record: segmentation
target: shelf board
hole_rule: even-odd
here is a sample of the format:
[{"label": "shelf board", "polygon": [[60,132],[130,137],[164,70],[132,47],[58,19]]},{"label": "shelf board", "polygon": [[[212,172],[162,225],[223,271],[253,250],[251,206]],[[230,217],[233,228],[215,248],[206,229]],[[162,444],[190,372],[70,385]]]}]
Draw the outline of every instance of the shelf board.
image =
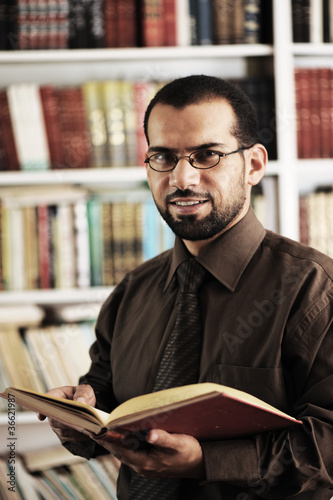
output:
[{"label": "shelf board", "polygon": [[292,51],[295,56],[333,56],[333,43],[294,43],[292,46]]},{"label": "shelf board", "polygon": [[[55,185],[76,185],[85,186],[89,188],[104,187],[116,187],[130,188],[143,186],[146,181],[146,170],[142,167],[127,167],[123,168],[112,168],[96,169],[98,168],[63,170],[33,171],[27,172],[23,171],[11,172],[0,172],[0,187],[18,186]],[[278,161],[270,161],[267,170],[267,174],[272,175],[278,174],[279,170]]]},{"label": "shelf board", "polygon": [[124,168],[109,168],[99,169],[95,168],[79,169],[54,170],[42,171],[34,171],[0,172],[0,186],[26,186],[68,184],[81,185],[91,187],[101,186],[105,187],[106,184],[116,187],[124,185],[130,187],[139,185],[146,181],[146,171],[144,167],[128,167]]},{"label": "shelf board", "polygon": [[52,305],[90,303],[100,303],[104,302],[111,292],[114,287],[95,287],[79,289],[63,289],[41,290],[13,291],[8,291],[0,292],[0,306],[8,305],[21,304]]},{"label": "shelf board", "polygon": [[70,49],[48,50],[12,51],[0,51],[0,63],[13,64],[22,64],[41,63],[45,62],[52,63],[74,62],[119,61],[162,59],[179,59],[216,57],[220,58],[249,57],[255,57],[268,56],[273,54],[273,48],[271,45],[259,44],[237,44],[233,45],[214,45],[178,47],[152,47],[105,49]]}]

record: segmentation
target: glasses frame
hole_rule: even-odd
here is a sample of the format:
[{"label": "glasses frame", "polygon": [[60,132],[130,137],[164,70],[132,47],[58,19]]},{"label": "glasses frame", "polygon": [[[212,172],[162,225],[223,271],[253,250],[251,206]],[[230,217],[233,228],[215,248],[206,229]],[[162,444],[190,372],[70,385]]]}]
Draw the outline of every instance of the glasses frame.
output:
[{"label": "glasses frame", "polygon": [[[201,150],[196,150],[189,154],[191,155],[186,155],[178,156],[172,153],[169,155],[173,155],[175,159],[175,166],[167,170],[158,170],[151,166],[150,162],[151,158],[161,153],[155,153],[151,155],[144,160],[144,163],[149,165],[150,168],[155,171],[161,173],[166,173],[174,170],[181,158],[187,158],[189,162],[192,167],[201,170],[207,170],[212,168],[219,164],[221,157],[224,157],[233,154],[252,148],[255,145],[253,144],[247,147],[243,147],[231,152],[227,153],[222,153],[208,148]],[[193,165],[192,161],[195,161],[190,157],[194,154],[201,151],[211,151],[217,154],[219,157],[218,161],[214,165],[207,167],[200,167]]]}]

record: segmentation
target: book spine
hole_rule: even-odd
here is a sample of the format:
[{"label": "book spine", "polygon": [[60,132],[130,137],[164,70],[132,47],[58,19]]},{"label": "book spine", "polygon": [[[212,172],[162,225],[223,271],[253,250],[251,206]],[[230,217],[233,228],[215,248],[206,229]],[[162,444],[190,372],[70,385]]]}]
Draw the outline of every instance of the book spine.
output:
[{"label": "book spine", "polygon": [[232,5],[226,0],[213,0],[213,9],[214,13],[213,18],[213,35],[214,43],[219,45],[232,43],[233,35],[233,19],[234,5]]},{"label": "book spine", "polygon": [[104,44],[106,48],[113,48],[118,46],[118,4],[119,0],[104,0],[104,11],[105,33]]},{"label": "book spine", "polygon": [[69,4],[69,48],[89,48],[89,10],[92,0],[84,1],[86,0],[71,0]]},{"label": "book spine", "polygon": [[189,1],[180,0],[176,0],[176,45],[181,46],[187,46],[191,45],[191,29],[190,6]]},{"label": "book spine", "polygon": [[103,85],[99,82],[86,82],[82,87],[84,98],[86,114],[89,122],[91,143],[92,145],[92,166],[98,168],[105,167],[109,164],[107,146],[107,135],[106,124],[103,101],[102,98],[102,91]]},{"label": "book spine", "polygon": [[20,167],[15,140],[12,121],[10,112],[8,99],[6,90],[0,90],[0,133],[2,140],[4,158],[5,170],[16,171],[20,169]]},{"label": "book spine", "polygon": [[163,5],[163,0],[142,0],[141,9],[142,37],[143,45],[147,47],[163,46],[165,38],[164,33]]},{"label": "book spine", "polygon": [[101,286],[103,281],[103,259],[102,244],[103,240],[102,227],[101,202],[95,198],[88,201],[87,207],[89,230],[90,259],[90,264],[91,286]]},{"label": "book spine", "polygon": [[116,17],[117,21],[116,31],[117,35],[117,47],[135,47],[139,44],[138,21],[139,11],[137,2],[134,0],[117,0],[117,13]]},{"label": "book spine", "polygon": [[39,205],[37,208],[38,230],[38,238],[39,260],[39,266],[40,288],[43,289],[47,289],[51,288],[50,253],[50,240],[49,221],[48,210],[46,205]]},{"label": "book spine", "polygon": [[198,45],[211,45],[213,40],[212,37],[212,16],[211,5],[210,0],[198,0],[197,9],[198,15],[197,19],[198,33]]},{"label": "book spine", "polygon": [[89,23],[89,48],[100,48],[104,47],[105,28],[103,10],[104,5],[103,4],[104,0],[91,0],[88,13]]},{"label": "book spine", "polygon": [[260,0],[245,0],[244,7],[244,43],[255,44],[261,42],[261,4]]},{"label": "book spine", "polygon": [[108,145],[109,160],[112,167],[117,167],[124,166],[126,162],[125,131],[124,113],[121,92],[121,82],[109,80],[102,84],[103,99],[103,103],[106,119],[106,125]]},{"label": "book spine", "polygon": [[332,99],[330,93],[331,92],[330,87],[331,70],[328,68],[318,68],[319,90],[319,110],[320,132],[320,158],[328,158],[333,157],[331,150],[332,135],[331,122],[331,116],[330,116],[333,111],[331,108],[331,101]]},{"label": "book spine", "polygon": [[65,162],[62,144],[62,136],[59,118],[59,106],[57,93],[55,87],[51,85],[40,86],[39,92],[40,91],[45,128],[48,144],[50,155],[51,169],[59,168],[65,168]]},{"label": "book spine", "polygon": [[173,46],[177,45],[177,31],[176,8],[176,0],[163,0],[163,9],[164,13],[163,15],[164,19],[165,31],[165,37],[164,46]]},{"label": "book spine", "polygon": [[244,2],[239,0],[234,3],[233,10],[233,17],[232,36],[231,40],[233,44],[239,44],[244,43],[245,16],[244,7]]}]

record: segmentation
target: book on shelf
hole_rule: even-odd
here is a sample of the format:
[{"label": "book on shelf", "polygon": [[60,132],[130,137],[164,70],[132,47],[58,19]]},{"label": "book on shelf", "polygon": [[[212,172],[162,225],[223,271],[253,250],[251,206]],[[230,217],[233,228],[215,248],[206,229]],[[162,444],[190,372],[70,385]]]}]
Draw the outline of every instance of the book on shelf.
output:
[{"label": "book on shelf", "polygon": [[333,133],[333,122],[332,117],[333,101],[332,97],[333,83],[333,72],[332,68],[318,67],[320,68],[295,68],[295,91],[297,126],[297,145],[299,158],[333,158],[333,153],[332,141]]},{"label": "book on shelf", "polygon": [[20,388],[10,387],[0,393],[1,397],[14,399],[20,405],[62,422],[72,427],[81,429],[85,432],[100,435],[109,431],[114,432],[115,440],[121,433],[143,433],[149,429],[158,428],[168,432],[190,434],[199,440],[228,439],[271,430],[284,429],[301,423],[300,421],[249,394],[230,387],[212,383],[202,383],[168,389],[135,397],[121,404],[109,414],[82,403],[39,393]]},{"label": "book on shelf", "polygon": [[[64,0],[53,2],[51,7],[47,0],[36,2],[13,2],[2,0],[0,12],[0,50],[55,49],[70,49],[154,46],[196,45],[216,43],[270,43],[263,35],[268,23],[271,27],[271,15],[267,5],[272,0],[246,0],[233,3],[227,0]],[[223,11],[225,16],[219,16]]]},{"label": "book on shelf", "polygon": [[[3,139],[2,146],[3,153],[2,170],[36,170],[143,166],[147,148],[146,140],[142,124],[145,111],[150,101],[163,83],[159,82],[133,82],[121,80],[107,80],[103,81],[86,81],[82,85],[68,86],[17,84],[9,86],[7,91],[0,91],[0,134]],[[261,130],[270,130],[273,145],[275,141],[272,112],[274,108],[273,82],[266,78],[245,78],[238,81],[244,90],[252,88],[250,95],[257,110]],[[274,152],[269,158],[274,158]]]},{"label": "book on shelf", "polygon": [[[0,289],[4,291],[18,291],[40,289],[69,289],[93,286],[111,286],[119,283],[125,274],[144,261],[171,247],[173,243],[173,233],[163,221],[151,199],[149,191],[144,189],[135,192],[139,200],[125,200],[116,194],[92,196],[84,189],[78,187],[36,188],[28,190],[21,188],[0,188]],[[149,240],[154,240],[153,244],[149,245]],[[156,253],[151,250],[154,246]]]},{"label": "book on shelf", "polygon": [[112,456],[99,457],[88,461],[69,453],[62,446],[50,449],[33,451],[15,455],[15,461],[16,472],[12,487],[16,489],[10,490],[8,461],[8,457],[4,456],[0,457],[0,492],[2,500],[10,500],[17,495],[18,490],[24,499],[37,500],[43,498],[50,500],[56,500],[60,498],[64,500],[80,500],[96,498],[103,500],[116,500],[116,484],[119,468],[119,462]]},{"label": "book on shelf", "polygon": [[292,15],[293,41],[296,43],[333,43],[333,5],[331,0],[292,0]]},{"label": "book on shelf", "polygon": [[332,186],[326,187],[319,187],[316,191],[300,196],[300,241],[332,257],[333,257],[333,197]]}]

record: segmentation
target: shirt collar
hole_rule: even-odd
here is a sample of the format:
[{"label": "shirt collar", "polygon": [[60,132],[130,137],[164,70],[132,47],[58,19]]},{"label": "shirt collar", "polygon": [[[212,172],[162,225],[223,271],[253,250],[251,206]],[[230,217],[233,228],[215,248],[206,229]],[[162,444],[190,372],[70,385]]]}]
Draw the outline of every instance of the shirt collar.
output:
[{"label": "shirt collar", "polygon": [[[234,226],[224,233],[210,244],[196,259],[217,279],[231,291],[233,292],[242,274],[261,242],[265,238],[266,231],[258,220],[251,206],[248,213]],[[180,263],[191,256],[181,239],[176,237],[172,255],[171,264],[166,283],[165,289],[168,287],[175,272]]]}]

